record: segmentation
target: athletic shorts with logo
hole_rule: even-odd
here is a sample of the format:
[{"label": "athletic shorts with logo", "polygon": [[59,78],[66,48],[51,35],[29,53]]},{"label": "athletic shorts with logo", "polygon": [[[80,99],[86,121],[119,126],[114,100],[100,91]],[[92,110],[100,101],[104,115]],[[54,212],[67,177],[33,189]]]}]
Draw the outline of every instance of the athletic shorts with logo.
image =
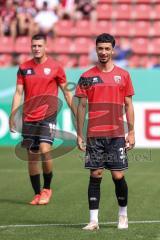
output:
[{"label": "athletic shorts with logo", "polygon": [[123,137],[109,138],[101,137],[99,138],[91,137],[87,139],[86,151],[85,160],[85,168],[90,169],[100,169],[119,170],[124,170],[128,168],[128,161],[125,146],[125,138]]},{"label": "athletic shorts with logo", "polygon": [[53,144],[56,128],[56,116],[54,115],[42,120],[35,122],[23,122],[22,133],[23,140],[21,144],[22,146],[23,147],[24,147],[31,150],[38,150],[41,142],[45,142],[52,145]]}]

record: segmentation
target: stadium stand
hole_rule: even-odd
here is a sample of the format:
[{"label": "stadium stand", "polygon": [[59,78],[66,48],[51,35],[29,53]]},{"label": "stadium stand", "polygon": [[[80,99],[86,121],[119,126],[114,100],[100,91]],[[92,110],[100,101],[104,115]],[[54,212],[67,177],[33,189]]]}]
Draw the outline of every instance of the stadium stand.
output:
[{"label": "stadium stand", "polygon": [[[58,20],[54,27],[55,31],[55,36],[51,36],[50,32],[48,32],[48,53],[57,58],[64,66],[69,67],[79,66],[84,67],[92,64],[89,55],[92,49],[96,35],[97,35],[103,32],[108,32],[114,35],[118,43],[120,42],[121,38],[126,38],[130,43],[132,51],[132,55],[127,59],[129,67],[140,67],[138,66],[150,67],[158,61],[158,54],[160,54],[160,13],[160,0],[98,0],[93,3],[96,8],[97,18],[96,22],[86,17],[77,20],[74,13],[67,19],[60,13],[58,5],[52,10],[57,16]],[[26,0],[24,1],[9,0],[0,2],[0,13],[4,13],[0,17],[0,67],[9,66],[17,63],[22,62],[30,57],[30,38],[31,32],[27,31],[21,32],[17,30],[16,38],[4,28],[7,20],[3,15],[7,9],[7,5],[12,3],[14,12],[25,9],[24,4],[28,1],[33,3],[29,5],[32,10],[35,9],[35,16],[40,10],[36,6],[34,1]],[[32,34],[37,32],[35,27],[34,29],[34,16],[31,16],[33,21],[26,22],[26,24],[33,24],[30,29],[32,29]],[[15,21],[19,27],[18,19],[15,14],[9,21]],[[59,1],[61,5],[63,1]],[[14,56],[17,60],[13,60]]]}]

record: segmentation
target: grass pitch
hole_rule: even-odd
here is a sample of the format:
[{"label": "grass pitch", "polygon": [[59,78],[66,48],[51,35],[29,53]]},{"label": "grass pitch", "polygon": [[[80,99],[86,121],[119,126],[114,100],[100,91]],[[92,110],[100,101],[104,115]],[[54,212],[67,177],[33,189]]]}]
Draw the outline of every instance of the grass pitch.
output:
[{"label": "grass pitch", "polygon": [[54,160],[54,175],[52,185],[54,192],[53,197],[49,205],[43,206],[31,206],[27,203],[32,199],[33,193],[31,188],[27,171],[27,163],[17,158],[14,152],[14,148],[0,148],[0,240],[17,240],[21,239],[32,240],[49,240],[53,239],[60,240],[85,240],[94,239],[99,240],[103,239],[116,240],[160,240],[160,213],[159,209],[160,193],[159,177],[160,155],[160,150],[148,149],[136,149],[129,153],[129,169],[126,173],[126,177],[129,187],[129,201],[128,212],[130,224],[128,230],[117,230],[116,226],[118,207],[114,192],[114,186],[111,180],[110,173],[106,171],[104,175],[101,187],[101,198],[99,218],[100,223],[100,230],[96,232],[87,232],[80,230],[88,221],[89,217],[87,200],[88,170],[83,169],[83,162],[80,156],[82,154],[76,149],[65,155]]}]

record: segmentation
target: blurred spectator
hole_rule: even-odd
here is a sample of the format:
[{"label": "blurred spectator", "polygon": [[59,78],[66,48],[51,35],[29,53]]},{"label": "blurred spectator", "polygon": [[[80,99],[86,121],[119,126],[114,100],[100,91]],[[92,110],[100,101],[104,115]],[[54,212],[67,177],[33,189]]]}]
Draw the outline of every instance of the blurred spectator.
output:
[{"label": "blurred spectator", "polygon": [[97,0],[75,0],[75,18],[76,20],[85,19],[89,19],[95,21],[97,18],[96,8]]},{"label": "blurred spectator", "polygon": [[8,0],[5,2],[5,6],[2,6],[1,10],[0,19],[0,34],[2,35],[16,37],[16,27],[17,23],[16,16],[17,3],[12,0]]},{"label": "blurred spectator", "polygon": [[74,0],[60,0],[59,13],[59,17],[62,19],[73,19],[74,15],[74,7],[75,9],[74,4]]},{"label": "blurred spectator", "polygon": [[43,33],[52,36],[50,37],[54,37],[55,34],[54,25],[58,20],[58,16],[56,14],[53,10],[49,10],[48,8],[48,4],[45,0],[43,3],[43,7],[37,14],[34,19],[35,25],[34,29],[34,33],[42,32]]},{"label": "blurred spectator", "polygon": [[59,5],[59,0],[35,0],[35,7],[39,10],[41,10],[43,8],[44,4],[45,1],[47,4],[47,9],[56,11],[58,9]]},{"label": "blurred spectator", "polygon": [[24,1],[23,5],[18,7],[17,12],[17,31],[18,31],[17,35],[33,35],[33,20],[36,15],[37,11],[36,10],[33,6],[33,1],[31,0],[24,0]]},{"label": "blurred spectator", "polygon": [[127,67],[128,65],[128,60],[129,58],[132,54],[132,50],[128,39],[124,38],[121,38],[119,43],[115,46],[114,53],[115,54],[114,57],[114,61],[118,66],[123,67]]}]

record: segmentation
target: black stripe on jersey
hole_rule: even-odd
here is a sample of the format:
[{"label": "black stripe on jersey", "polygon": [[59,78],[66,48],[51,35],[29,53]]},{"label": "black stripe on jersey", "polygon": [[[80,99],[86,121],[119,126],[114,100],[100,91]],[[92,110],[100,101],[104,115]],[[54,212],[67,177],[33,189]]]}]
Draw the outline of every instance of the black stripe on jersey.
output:
[{"label": "black stripe on jersey", "polygon": [[35,74],[34,69],[30,68],[26,69],[20,69],[19,67],[18,74],[19,75],[25,76],[28,75],[34,75]]},{"label": "black stripe on jersey", "polygon": [[78,83],[80,87],[86,89],[92,86],[93,85],[103,83],[103,80],[98,76],[94,76],[92,77],[82,77],[80,78]]}]

